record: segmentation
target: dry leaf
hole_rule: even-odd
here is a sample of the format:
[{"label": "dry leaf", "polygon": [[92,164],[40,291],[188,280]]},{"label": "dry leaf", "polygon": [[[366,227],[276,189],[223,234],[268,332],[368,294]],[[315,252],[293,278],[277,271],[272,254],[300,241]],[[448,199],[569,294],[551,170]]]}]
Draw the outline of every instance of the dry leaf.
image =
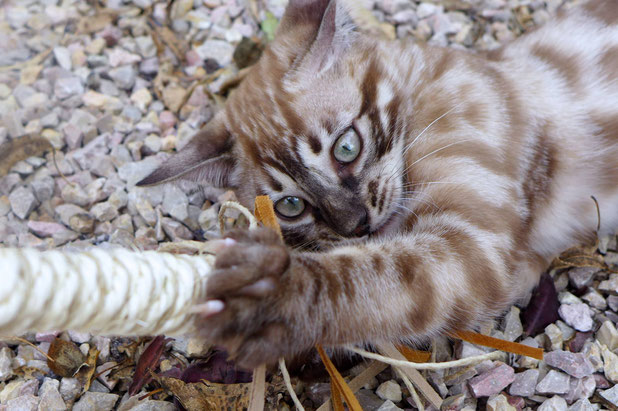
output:
[{"label": "dry leaf", "polygon": [[370,10],[362,6],[361,2],[348,2],[352,18],[359,28],[362,31],[391,40],[396,39],[396,34],[395,27],[391,24],[379,22]]},{"label": "dry leaf", "polygon": [[58,338],[56,338],[51,344],[48,351],[48,355],[51,359],[46,360],[50,369],[55,373],[63,377],[73,377],[82,364],[84,364],[85,358],[83,354],[75,344]]},{"label": "dry leaf", "polygon": [[47,139],[40,137],[34,137],[26,136],[16,139],[10,140],[0,145],[0,177],[6,175],[13,166],[18,162],[34,156],[40,156],[48,150],[53,150],[53,148]]},{"label": "dry leaf", "polygon": [[597,252],[598,246],[596,245],[581,246],[570,248],[564,252],[552,262],[550,269],[560,269],[578,267],[591,267],[603,269],[608,269],[608,267],[604,260],[603,256]]},{"label": "dry leaf", "polygon": [[85,362],[79,368],[75,376],[82,384],[83,386],[82,394],[88,391],[96,369],[96,364],[98,356],[100,352],[97,348],[93,346],[89,350],[88,355]]},{"label": "dry leaf", "polygon": [[527,307],[522,311],[521,316],[525,334],[528,335],[535,335],[544,330],[546,326],[553,323],[559,319],[558,310],[560,305],[553,280],[549,274],[545,273],[541,278],[538,286],[534,291],[531,299]]},{"label": "dry leaf", "polygon": [[135,395],[145,385],[152,379],[152,373],[158,366],[167,342],[172,340],[167,339],[163,336],[156,336],[149,344],[142,354],[136,365],[133,381],[128,391],[129,395]]},{"label": "dry leaf", "polygon": [[170,391],[185,409],[190,410],[236,410],[247,409],[249,404],[249,399],[250,383],[232,384],[217,384],[204,381],[196,383],[185,383],[181,380],[168,377],[158,377],[157,379],[162,387]]},{"label": "dry leaf", "polygon": [[186,54],[189,48],[186,42],[182,39],[178,38],[172,30],[165,26],[159,26],[153,19],[149,19],[149,26],[151,29],[151,36],[156,46],[159,57],[164,51],[164,46],[168,47],[180,62],[184,62]]},{"label": "dry leaf", "polygon": [[113,22],[118,16],[117,11],[106,10],[94,16],[85,16],[81,18],[77,25],[77,34],[89,34],[100,31]]},{"label": "dry leaf", "polygon": [[30,65],[25,67],[21,70],[20,77],[20,83],[26,85],[30,85],[34,83],[37,79],[39,75],[43,68],[43,65]]}]

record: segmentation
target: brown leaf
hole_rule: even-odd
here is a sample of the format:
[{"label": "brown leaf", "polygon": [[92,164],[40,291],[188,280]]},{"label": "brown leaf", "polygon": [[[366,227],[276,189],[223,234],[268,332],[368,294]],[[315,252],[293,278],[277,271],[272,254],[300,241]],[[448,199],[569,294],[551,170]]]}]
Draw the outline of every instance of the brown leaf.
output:
[{"label": "brown leaf", "polygon": [[172,392],[175,397],[186,410],[200,410],[247,409],[249,404],[249,394],[251,383],[233,384],[217,384],[204,381],[193,383],[185,383],[181,380],[168,377],[158,377],[157,379],[162,387]]},{"label": "brown leaf", "polygon": [[534,291],[531,299],[527,307],[522,311],[521,316],[525,334],[528,335],[535,335],[544,330],[547,325],[553,323],[559,319],[558,310],[560,305],[553,280],[549,274],[544,273],[540,280],[539,284]]},{"label": "brown leaf", "polygon": [[129,395],[135,395],[145,385],[152,379],[152,372],[158,367],[166,344],[171,339],[167,339],[163,336],[157,336],[152,340],[139,359],[137,363],[132,383],[128,391]]},{"label": "brown leaf", "polygon": [[94,16],[85,16],[81,18],[77,25],[77,34],[90,34],[99,31],[103,29],[110,24],[113,23],[118,16],[116,12],[110,10],[106,10]]},{"label": "brown leaf", "polygon": [[40,137],[25,136],[20,138],[7,141],[0,146],[0,177],[6,175],[13,166],[18,162],[34,156],[40,156],[47,151],[54,149],[47,139]]},{"label": "brown leaf", "polygon": [[100,352],[97,348],[93,346],[89,349],[88,355],[85,362],[79,368],[75,376],[82,384],[84,388],[83,389],[82,394],[89,390],[96,368],[96,364],[98,356]]},{"label": "brown leaf", "polygon": [[558,269],[578,267],[594,267],[604,269],[608,268],[602,255],[597,252],[597,245],[596,245],[574,247],[567,250],[554,260],[551,265],[551,269]]},{"label": "brown leaf", "polygon": [[48,367],[55,373],[63,377],[73,377],[85,360],[85,357],[79,349],[74,343],[63,340],[57,337],[51,344],[48,351],[48,356],[51,358],[47,360]]},{"label": "brown leaf", "polygon": [[166,26],[159,26],[153,19],[149,19],[149,23],[153,40],[157,48],[158,55],[161,55],[164,51],[164,46],[168,47],[180,62],[185,62],[185,56],[189,48],[186,42],[182,39],[177,37],[173,31]]}]

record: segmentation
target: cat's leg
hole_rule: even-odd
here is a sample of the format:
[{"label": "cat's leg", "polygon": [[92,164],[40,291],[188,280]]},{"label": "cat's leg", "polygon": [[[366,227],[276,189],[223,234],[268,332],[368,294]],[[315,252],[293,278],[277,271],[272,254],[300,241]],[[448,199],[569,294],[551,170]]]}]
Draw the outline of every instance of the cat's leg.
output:
[{"label": "cat's leg", "polygon": [[203,314],[203,333],[210,340],[227,348],[240,364],[251,367],[264,362],[272,364],[281,356],[293,356],[319,343],[330,345],[420,338],[442,332],[466,328],[505,309],[513,299],[511,267],[500,247],[504,242],[466,224],[441,217],[429,229],[410,233],[392,239],[336,248],[324,253],[289,252],[274,233],[266,229],[231,234],[238,243],[222,251],[216,262],[216,271],[208,283],[208,300],[220,300],[222,309]]}]

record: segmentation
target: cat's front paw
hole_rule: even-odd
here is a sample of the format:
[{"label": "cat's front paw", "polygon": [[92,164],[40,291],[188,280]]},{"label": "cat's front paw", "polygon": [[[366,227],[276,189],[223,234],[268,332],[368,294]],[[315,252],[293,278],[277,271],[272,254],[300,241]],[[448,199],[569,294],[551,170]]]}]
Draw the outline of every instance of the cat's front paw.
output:
[{"label": "cat's front paw", "polygon": [[207,281],[207,302],[202,305],[200,331],[209,341],[224,347],[240,366],[252,368],[262,363],[274,364],[280,356],[288,354],[292,351],[293,326],[284,314],[285,299],[289,298],[286,287],[290,256],[288,250],[275,232],[269,229],[259,229],[250,231],[232,231],[225,237],[232,239],[217,255],[214,274]]}]

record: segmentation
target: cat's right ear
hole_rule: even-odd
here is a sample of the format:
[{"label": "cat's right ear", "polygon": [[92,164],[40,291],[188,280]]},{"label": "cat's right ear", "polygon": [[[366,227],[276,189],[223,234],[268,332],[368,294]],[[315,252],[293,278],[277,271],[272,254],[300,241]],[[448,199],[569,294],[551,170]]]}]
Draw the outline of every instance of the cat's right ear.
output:
[{"label": "cat's right ear", "polygon": [[180,178],[220,187],[232,187],[236,186],[235,172],[236,168],[236,162],[232,152],[234,144],[233,138],[227,130],[221,118],[216,117],[195,135],[187,145],[157,168],[148,176],[139,182],[136,186],[149,186],[175,180]]},{"label": "cat's right ear", "polygon": [[343,0],[290,0],[276,35],[276,49],[283,50],[291,60],[291,67],[298,70],[318,73],[328,70],[339,57],[352,43],[356,34],[356,27],[348,9],[348,5]]}]

